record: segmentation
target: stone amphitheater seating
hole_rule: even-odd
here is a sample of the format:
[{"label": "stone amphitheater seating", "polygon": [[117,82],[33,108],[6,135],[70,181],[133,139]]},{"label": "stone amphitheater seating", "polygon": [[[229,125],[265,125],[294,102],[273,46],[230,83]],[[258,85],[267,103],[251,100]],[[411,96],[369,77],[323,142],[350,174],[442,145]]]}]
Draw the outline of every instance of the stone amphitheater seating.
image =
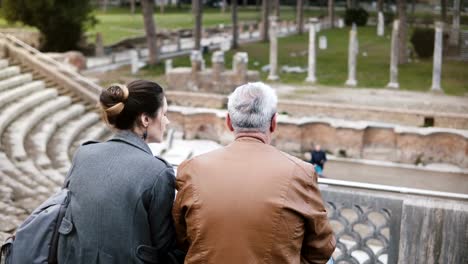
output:
[{"label": "stone amphitheater seating", "polygon": [[23,119],[18,119],[15,123],[11,125],[9,129],[11,130],[10,134],[11,146],[11,154],[12,158],[18,161],[23,161],[27,158],[27,154],[24,146],[24,142],[27,132],[37,124],[37,120],[41,120],[54,112],[58,111],[62,108],[67,106],[71,104],[71,98],[66,96],[62,96],[55,99],[48,101],[36,108]]},{"label": "stone amphitheater seating", "polygon": [[46,76],[42,76],[37,72],[26,72],[34,69],[17,65],[8,59],[0,59],[0,242],[12,233],[20,222],[24,220],[28,214],[62,185],[65,175],[69,168],[74,149],[87,140],[103,140],[109,136],[109,129],[99,121],[99,115],[91,110],[93,106],[81,100],[77,93],[60,87]]},{"label": "stone amphitheater seating", "polygon": [[54,145],[56,146],[54,151],[55,155],[52,155],[56,158],[54,160],[61,173],[66,174],[71,164],[71,160],[69,150],[73,142],[77,137],[80,132],[91,126],[99,121],[99,115],[93,112],[90,112],[85,114],[78,119],[71,122],[65,126],[57,132],[57,136],[54,140]]},{"label": "stone amphitheater seating", "polygon": [[80,116],[85,112],[85,107],[80,104],[75,104],[71,106],[56,113],[44,121],[43,123],[35,134],[31,136],[31,140],[32,146],[36,153],[35,157],[35,161],[38,166],[42,168],[49,168],[52,164],[46,152],[48,144],[51,138],[56,131],[61,125],[66,123],[71,120]]},{"label": "stone amphitheater seating", "polygon": [[0,91],[6,90],[13,87],[32,81],[32,74],[22,74],[20,75],[14,76],[4,80],[0,81]]}]

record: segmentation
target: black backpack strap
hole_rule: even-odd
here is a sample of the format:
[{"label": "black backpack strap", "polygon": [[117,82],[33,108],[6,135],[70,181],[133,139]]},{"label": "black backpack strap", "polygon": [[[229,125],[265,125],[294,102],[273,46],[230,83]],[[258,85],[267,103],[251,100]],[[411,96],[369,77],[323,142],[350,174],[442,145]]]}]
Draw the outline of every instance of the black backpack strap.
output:
[{"label": "black backpack strap", "polygon": [[155,248],[150,246],[144,245],[139,245],[136,250],[136,254],[137,258],[145,262],[145,263],[149,263],[158,264],[159,262],[159,257],[158,250]]},{"label": "black backpack strap", "polygon": [[11,250],[12,245],[15,238],[14,236],[7,238],[7,240],[2,245],[0,249],[0,263],[2,263],[2,256],[5,256],[5,263],[8,263],[8,261]]},{"label": "black backpack strap", "polygon": [[[60,206],[60,210],[56,220],[57,222],[53,231],[52,239],[50,245],[48,257],[48,264],[54,264],[58,263],[58,247],[59,233],[59,229],[61,228],[64,217],[70,201],[70,197],[71,197],[70,191],[68,191],[67,194],[66,198]],[[69,179],[68,181],[67,179],[66,184],[68,187]]]}]

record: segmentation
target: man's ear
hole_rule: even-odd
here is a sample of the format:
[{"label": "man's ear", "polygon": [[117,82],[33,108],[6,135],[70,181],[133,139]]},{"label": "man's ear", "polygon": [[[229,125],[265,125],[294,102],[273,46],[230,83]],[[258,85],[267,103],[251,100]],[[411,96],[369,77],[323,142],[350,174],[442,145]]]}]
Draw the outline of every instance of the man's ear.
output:
[{"label": "man's ear", "polygon": [[226,123],[228,127],[231,132],[234,132],[234,128],[233,128],[231,119],[229,113],[227,113],[226,118]]},{"label": "man's ear", "polygon": [[272,133],[276,130],[277,126],[277,113],[275,113],[272,118],[271,121],[270,128],[270,132]]}]

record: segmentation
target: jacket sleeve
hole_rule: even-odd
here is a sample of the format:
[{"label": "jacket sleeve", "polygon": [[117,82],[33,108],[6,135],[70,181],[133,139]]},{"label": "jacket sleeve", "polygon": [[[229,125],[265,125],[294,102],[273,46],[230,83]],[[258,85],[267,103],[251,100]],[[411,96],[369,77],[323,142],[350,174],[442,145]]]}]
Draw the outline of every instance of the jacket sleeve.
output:
[{"label": "jacket sleeve", "polygon": [[175,178],[173,169],[170,167],[166,167],[158,176],[158,178],[152,188],[150,208],[148,209],[151,232],[153,246],[157,248],[161,252],[167,252],[171,250],[175,247],[175,232],[171,214],[175,193]]},{"label": "jacket sleeve", "polygon": [[176,230],[178,247],[183,251],[187,251],[190,245],[190,241],[187,232],[186,216],[189,210],[194,204],[194,195],[192,187],[190,183],[190,170],[189,166],[190,160],[188,161],[184,161],[179,167],[177,171],[177,175],[176,184],[177,194],[174,205],[173,210],[173,216],[175,224]]},{"label": "jacket sleeve", "polygon": [[296,212],[302,216],[304,224],[304,237],[301,252],[301,263],[309,263],[313,264],[324,263],[328,261],[335,249],[336,243],[334,234],[331,226],[328,220],[326,210],[318,188],[317,179],[314,175],[312,165],[304,163],[303,166],[298,166],[295,171],[295,179],[291,187],[289,194],[289,202]]}]

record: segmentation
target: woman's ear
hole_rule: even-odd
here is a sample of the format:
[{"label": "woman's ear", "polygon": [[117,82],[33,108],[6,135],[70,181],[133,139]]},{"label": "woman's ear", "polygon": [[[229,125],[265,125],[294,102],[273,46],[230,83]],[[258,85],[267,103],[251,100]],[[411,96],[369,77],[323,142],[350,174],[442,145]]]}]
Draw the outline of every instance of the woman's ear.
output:
[{"label": "woman's ear", "polygon": [[149,122],[149,118],[147,114],[144,113],[140,115],[139,120],[141,125],[146,128],[147,126],[148,128]]}]

